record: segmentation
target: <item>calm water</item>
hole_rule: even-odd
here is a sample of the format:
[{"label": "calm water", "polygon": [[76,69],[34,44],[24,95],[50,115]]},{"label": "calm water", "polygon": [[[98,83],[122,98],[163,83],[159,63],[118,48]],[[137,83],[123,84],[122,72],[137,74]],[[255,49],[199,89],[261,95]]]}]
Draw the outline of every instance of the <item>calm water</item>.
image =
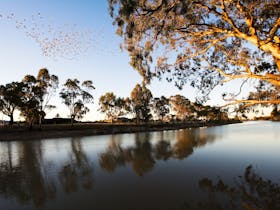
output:
[{"label": "calm water", "polygon": [[0,142],[0,210],[32,209],[69,210],[85,210],[89,209],[104,210],[142,210],[210,209],[244,209],[256,206],[260,208],[276,210],[280,208],[280,123],[264,122],[237,124],[218,127],[159,132],[98,136],[80,138],[48,139],[39,141],[15,142]]}]

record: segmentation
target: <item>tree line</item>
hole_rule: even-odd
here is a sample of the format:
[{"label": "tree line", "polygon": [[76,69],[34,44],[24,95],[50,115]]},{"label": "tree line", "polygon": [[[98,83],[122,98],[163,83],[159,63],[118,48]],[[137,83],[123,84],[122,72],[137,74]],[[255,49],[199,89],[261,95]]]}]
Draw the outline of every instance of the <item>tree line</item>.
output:
[{"label": "tree line", "polygon": [[206,120],[204,121],[213,120],[229,120],[228,115],[226,111],[224,111],[217,107],[205,106],[201,104],[196,102],[194,103],[185,97],[181,95],[175,95],[168,98],[164,96],[158,97],[154,97],[149,89],[143,84],[137,84],[131,92],[130,97],[125,98],[116,96],[113,92],[108,92],[103,95],[99,98],[99,110],[106,115],[106,118],[112,122],[117,121],[120,117],[125,116],[131,116],[137,123],[141,122],[146,122],[152,120],[152,119],[162,121],[189,121]]},{"label": "tree line", "polygon": [[[180,120],[182,121],[203,119],[206,120],[224,120],[228,119],[227,114],[218,108],[208,106],[204,106],[198,103],[193,103],[183,96],[179,95],[172,96],[168,98],[164,96],[158,97],[153,97],[152,93],[144,84],[137,84],[131,92],[130,97],[125,98],[116,96],[113,92],[107,92],[99,98],[99,111],[105,114],[106,119],[112,122],[117,120],[122,117],[135,119],[136,123],[149,121],[153,119],[161,121]],[[58,76],[49,73],[48,69],[44,68],[39,70],[36,76],[30,75],[26,75],[21,81],[8,83],[0,86],[0,112],[9,117],[9,124],[13,126],[14,120],[14,113],[17,109],[25,121],[31,128],[35,122],[41,126],[47,112],[57,107],[50,103],[50,99],[55,95],[58,90],[59,84],[59,80]],[[88,104],[93,103],[94,99],[92,92],[95,88],[92,81],[88,80],[81,82],[77,79],[67,79],[59,93],[62,103],[68,107],[72,126],[75,120],[83,118],[85,114],[90,111]]]},{"label": "tree line", "polygon": [[[40,127],[47,111],[55,108],[55,105],[50,104],[50,100],[55,94],[58,88],[59,82],[58,76],[49,73],[48,69],[44,68],[39,70],[37,76],[27,75],[19,82],[13,82],[0,86],[0,112],[9,117],[10,119],[9,124],[13,126],[14,120],[14,114],[15,110],[20,111],[20,116],[23,117],[31,128],[34,123],[38,123]],[[88,80],[81,83],[78,79],[67,79],[63,85],[63,89],[59,93],[63,103],[68,107],[70,112],[71,122],[73,125],[74,120],[82,118],[90,109],[85,105],[93,102],[93,96],[91,92],[94,88],[92,81]]]}]

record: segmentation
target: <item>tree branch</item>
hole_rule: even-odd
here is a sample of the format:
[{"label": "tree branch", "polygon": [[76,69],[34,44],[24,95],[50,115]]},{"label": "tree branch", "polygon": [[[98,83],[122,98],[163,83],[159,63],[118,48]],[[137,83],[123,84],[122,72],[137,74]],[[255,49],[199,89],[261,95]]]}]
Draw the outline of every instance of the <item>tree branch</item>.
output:
[{"label": "tree branch", "polygon": [[245,103],[246,105],[243,106],[243,108],[259,104],[280,104],[280,100],[269,100],[265,101],[257,100],[235,100],[235,101],[219,107],[221,108],[233,105]]},{"label": "tree branch", "polygon": [[274,37],[275,34],[279,28],[280,24],[280,17],[278,17],[273,26],[269,32],[269,37],[264,41],[267,43],[271,41]]}]

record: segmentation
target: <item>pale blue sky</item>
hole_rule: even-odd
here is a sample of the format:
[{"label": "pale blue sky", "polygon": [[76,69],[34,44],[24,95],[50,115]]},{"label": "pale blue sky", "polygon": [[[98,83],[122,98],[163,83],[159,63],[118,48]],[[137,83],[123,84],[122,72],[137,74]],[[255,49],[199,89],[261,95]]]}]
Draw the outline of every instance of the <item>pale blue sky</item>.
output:
[{"label": "pale blue sky", "polygon": [[[50,73],[58,75],[61,84],[68,78],[77,78],[80,80],[92,80],[96,88],[94,92],[95,101],[94,105],[90,105],[91,111],[85,118],[85,120],[92,120],[99,119],[100,115],[97,112],[99,96],[109,91],[113,91],[118,95],[123,97],[128,96],[137,82],[141,82],[140,76],[128,65],[129,59],[127,53],[120,50],[119,47],[121,40],[115,33],[115,28],[112,24],[112,20],[109,15],[107,7],[107,0],[42,0],[0,0],[0,14],[3,16],[0,19],[0,83],[4,84],[8,82],[21,80],[25,74],[31,74],[35,75],[39,69],[45,67],[49,69]],[[34,24],[38,25],[39,29],[45,32],[44,37],[52,37],[46,29],[48,25],[51,25],[52,31],[58,31],[66,25],[71,25],[77,24],[76,30],[81,32],[91,30],[93,34],[89,35],[92,41],[89,46],[89,50],[83,53],[74,59],[66,59],[59,55],[52,57],[43,56],[39,45],[29,36],[25,33],[30,31]],[[179,93],[193,100],[195,92],[190,88],[186,88],[181,92],[171,84],[164,82],[155,81],[151,84],[150,88],[154,96],[164,95],[169,96]],[[57,97],[52,100],[58,108],[49,113],[47,117],[52,117],[57,113],[64,117],[68,116],[68,109],[62,104],[60,99]],[[16,29],[16,21],[24,21],[28,28]]]}]

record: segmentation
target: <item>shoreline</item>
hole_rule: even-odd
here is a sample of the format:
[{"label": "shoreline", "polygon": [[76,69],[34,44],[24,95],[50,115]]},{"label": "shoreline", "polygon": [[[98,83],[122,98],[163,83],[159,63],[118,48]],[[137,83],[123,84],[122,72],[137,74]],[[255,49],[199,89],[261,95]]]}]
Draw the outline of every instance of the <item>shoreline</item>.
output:
[{"label": "shoreline", "polygon": [[38,126],[34,126],[34,127],[31,131],[26,127],[0,127],[0,141],[21,141],[32,140],[55,139],[71,137],[77,137],[92,136],[101,135],[122,134],[129,133],[148,132],[170,130],[175,130],[191,128],[208,127],[225,125],[239,123],[243,123],[240,121],[230,120],[232,121],[206,122],[194,122],[166,123],[143,123],[138,125],[130,123],[120,123],[116,124],[104,123],[77,123],[72,126],[68,124],[58,124],[42,125],[41,131]]}]

